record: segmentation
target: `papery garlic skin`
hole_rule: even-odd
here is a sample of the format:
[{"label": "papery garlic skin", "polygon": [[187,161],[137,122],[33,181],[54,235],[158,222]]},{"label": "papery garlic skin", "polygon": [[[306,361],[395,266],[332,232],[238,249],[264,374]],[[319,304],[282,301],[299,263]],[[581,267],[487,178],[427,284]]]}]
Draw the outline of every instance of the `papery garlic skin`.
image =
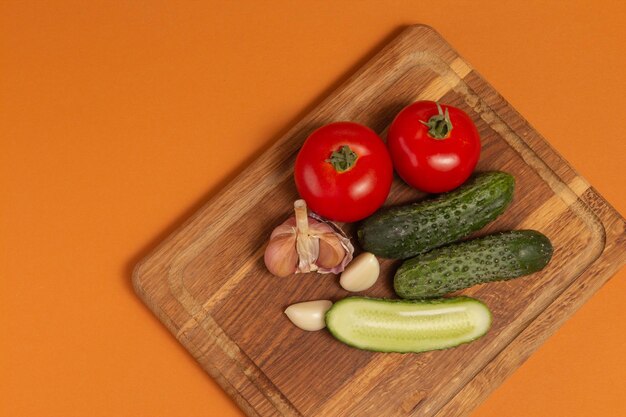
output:
[{"label": "papery garlic skin", "polygon": [[340,283],[341,287],[348,291],[355,292],[363,291],[373,286],[376,282],[380,273],[380,266],[376,256],[368,252],[364,252],[357,256],[346,268],[341,275],[339,283]]},{"label": "papery garlic skin", "polygon": [[325,320],[325,314],[332,307],[332,302],[328,300],[317,300],[311,301],[297,303],[289,306],[284,312],[293,324],[303,330],[310,331],[315,331],[320,330],[326,327]]},{"label": "papery garlic skin", "polygon": [[317,271],[318,267],[315,263],[319,254],[319,242],[312,234],[315,230],[315,225],[316,221],[309,218],[306,209],[306,204],[304,200],[297,200],[294,204],[295,217],[297,229],[296,249],[299,256],[297,272],[312,272]]}]

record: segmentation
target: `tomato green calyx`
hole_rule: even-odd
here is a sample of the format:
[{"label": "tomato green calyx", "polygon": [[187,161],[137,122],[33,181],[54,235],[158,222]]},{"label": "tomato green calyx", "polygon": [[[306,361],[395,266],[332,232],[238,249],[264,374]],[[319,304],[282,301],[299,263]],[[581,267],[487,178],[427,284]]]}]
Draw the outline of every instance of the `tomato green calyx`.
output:
[{"label": "tomato green calyx", "polygon": [[429,127],[428,134],[432,137],[436,139],[444,139],[448,137],[453,128],[452,123],[450,119],[447,107],[444,114],[444,112],[438,102],[437,104],[438,114],[433,116],[426,122],[420,120],[421,123],[428,127]]},{"label": "tomato green calyx", "polygon": [[338,151],[334,151],[331,155],[329,159],[326,159],[326,162],[328,162],[333,166],[336,171],[340,173],[345,172],[351,169],[355,164],[359,156],[348,146],[344,144]]}]

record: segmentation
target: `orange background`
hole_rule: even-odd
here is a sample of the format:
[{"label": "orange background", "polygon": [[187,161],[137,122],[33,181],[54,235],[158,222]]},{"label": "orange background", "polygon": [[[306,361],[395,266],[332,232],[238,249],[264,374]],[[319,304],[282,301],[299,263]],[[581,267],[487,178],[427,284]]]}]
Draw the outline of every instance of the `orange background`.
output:
[{"label": "orange background", "polygon": [[[620,212],[626,213],[623,172],[626,152],[625,2],[467,1],[310,1],[184,2],[132,1],[0,1],[0,416],[240,416],[241,412],[132,293],[130,276],[133,265],[179,224],[407,24],[421,22],[433,26],[543,134]],[[626,416],[626,356],[623,349],[626,344],[626,270],[621,271],[472,415],[476,417]]]}]

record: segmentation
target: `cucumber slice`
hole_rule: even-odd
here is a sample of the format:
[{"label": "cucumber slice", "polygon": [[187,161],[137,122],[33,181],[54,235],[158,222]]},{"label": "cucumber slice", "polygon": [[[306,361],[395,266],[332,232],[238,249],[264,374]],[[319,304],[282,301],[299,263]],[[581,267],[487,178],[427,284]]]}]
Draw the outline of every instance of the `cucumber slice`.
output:
[{"label": "cucumber slice", "polygon": [[465,297],[420,301],[381,299],[362,297],[349,297],[336,302],[326,314],[326,326],[334,337],[345,344],[361,349],[380,352],[419,352],[451,348],[474,340],[484,335],[491,326],[492,316],[486,305],[475,299]]}]

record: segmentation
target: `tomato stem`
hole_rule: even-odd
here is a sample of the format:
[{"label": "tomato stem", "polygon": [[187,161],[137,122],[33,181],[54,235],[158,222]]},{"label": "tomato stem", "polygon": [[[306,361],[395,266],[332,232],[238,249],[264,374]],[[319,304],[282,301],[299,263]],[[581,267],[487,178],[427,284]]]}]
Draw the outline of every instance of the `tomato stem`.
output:
[{"label": "tomato stem", "polygon": [[450,119],[447,107],[444,112],[438,102],[436,104],[439,113],[431,117],[427,122],[420,120],[421,123],[428,127],[429,127],[428,134],[432,137],[436,139],[444,139],[448,137],[453,128],[452,123]]},{"label": "tomato stem", "polygon": [[330,158],[325,160],[325,162],[329,162],[334,168],[337,172],[341,173],[350,170],[355,164],[358,158],[358,155],[346,145],[344,145],[337,151],[332,152]]}]

